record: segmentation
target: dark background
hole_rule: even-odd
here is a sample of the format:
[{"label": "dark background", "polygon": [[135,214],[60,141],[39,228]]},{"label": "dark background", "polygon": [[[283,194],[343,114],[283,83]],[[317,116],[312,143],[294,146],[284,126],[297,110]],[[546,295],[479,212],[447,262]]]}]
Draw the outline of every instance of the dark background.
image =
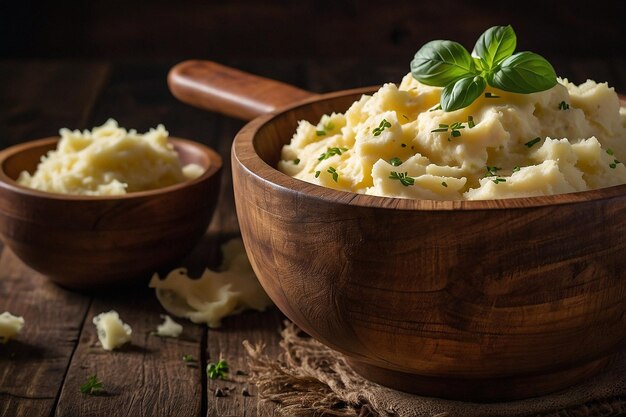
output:
[{"label": "dark background", "polygon": [[439,38],[457,40],[470,50],[478,36],[489,26],[512,24],[518,35],[518,50],[531,50],[552,59],[566,60],[571,56],[606,59],[626,55],[626,2],[619,0],[555,1],[483,1],[438,0],[434,1],[400,0],[367,1],[347,0],[270,1],[240,0],[224,1],[190,0],[94,0],[81,2],[20,0],[1,2],[4,24],[0,26],[0,56],[7,58],[66,58],[119,60],[204,58],[223,61],[257,59],[312,59],[330,64],[337,59],[353,59],[361,61],[365,69],[368,64],[386,62],[392,65],[407,65],[415,51],[426,41]]},{"label": "dark background", "polygon": [[[560,75],[580,84],[588,78],[607,82],[621,92],[626,91],[626,0],[550,1],[473,1],[450,0],[422,1],[392,0],[370,1],[344,0],[269,1],[241,0],[220,1],[198,0],[98,0],[72,1],[0,0],[0,149],[15,143],[56,134],[61,126],[85,128],[101,124],[109,117],[114,117],[124,126],[145,130],[159,123],[177,127],[172,134],[202,139],[197,132],[209,131],[206,119],[210,114],[179,103],[169,92],[166,83],[167,71],[180,60],[195,58],[212,60],[319,92],[397,82],[409,71],[409,64],[414,54],[425,42],[435,39],[451,39],[461,42],[470,52],[479,35],[490,26],[512,24],[518,36],[518,50],[530,50],[546,57]],[[80,106],[86,96],[95,100],[94,117],[76,119]],[[243,124],[232,123],[229,140]],[[228,119],[220,116],[220,124]]]}]

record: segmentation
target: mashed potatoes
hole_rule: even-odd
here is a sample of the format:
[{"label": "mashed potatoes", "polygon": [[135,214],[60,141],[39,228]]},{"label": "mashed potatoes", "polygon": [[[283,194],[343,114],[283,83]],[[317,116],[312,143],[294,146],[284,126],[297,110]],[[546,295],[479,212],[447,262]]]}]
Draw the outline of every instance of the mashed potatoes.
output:
[{"label": "mashed potatoes", "polygon": [[438,200],[477,200],[546,195],[580,191],[626,183],[626,168],[621,161],[626,161],[626,109],[621,109],[617,93],[605,83],[598,84],[591,80],[577,87],[564,78],[552,89],[534,94],[514,94],[488,87],[485,94],[468,107],[452,112],[439,110],[441,88],[422,85],[408,73],[400,85],[386,84],[370,97],[365,95],[351,106],[345,114],[324,115],[316,126],[302,120],[290,144],[284,146],[278,167],[282,172],[305,181],[336,189],[380,196]]},{"label": "mashed potatoes", "polygon": [[61,138],[56,150],[51,151],[43,157],[34,174],[23,171],[17,180],[19,184],[44,191],[67,194],[92,195],[117,195],[169,186],[201,175],[204,171],[202,167],[192,164],[182,167],[177,154],[168,140],[168,133],[162,124],[142,135],[133,130],[128,131],[119,127],[115,120],[109,119],[105,124],[90,131],[81,132],[77,130],[60,129]]}]

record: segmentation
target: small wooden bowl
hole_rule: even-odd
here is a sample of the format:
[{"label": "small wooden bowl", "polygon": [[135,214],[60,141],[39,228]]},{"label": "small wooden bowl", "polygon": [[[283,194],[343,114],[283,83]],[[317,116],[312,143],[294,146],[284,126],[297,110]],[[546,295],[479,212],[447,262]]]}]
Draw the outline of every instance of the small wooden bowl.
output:
[{"label": "small wooden bowl", "polygon": [[[394,388],[423,395],[475,401],[500,401],[540,396],[583,381],[603,369],[626,343],[626,185],[572,194],[487,201],[429,201],[377,197],[332,190],[291,178],[275,169],[283,145],[290,141],[299,120],[317,121],[324,114],[344,110],[370,88],[318,95],[277,112],[256,118],[237,134],[232,149],[233,176],[238,218],[245,245],[258,278],[273,301],[292,321],[321,342],[346,355],[352,367],[366,378]],[[179,66],[177,76],[183,77],[185,68]]]},{"label": "small wooden bowl", "polygon": [[195,163],[207,169],[201,177],[165,188],[116,196],[77,196],[43,192],[18,185],[15,180],[23,170],[34,171],[42,155],[55,148],[58,136],[13,146],[0,152],[0,236],[6,245],[25,263],[60,285],[75,289],[93,289],[145,279],[161,268],[171,267],[191,250],[207,229],[218,198],[222,160],[216,152],[203,145],[188,140],[170,138],[183,164]]}]

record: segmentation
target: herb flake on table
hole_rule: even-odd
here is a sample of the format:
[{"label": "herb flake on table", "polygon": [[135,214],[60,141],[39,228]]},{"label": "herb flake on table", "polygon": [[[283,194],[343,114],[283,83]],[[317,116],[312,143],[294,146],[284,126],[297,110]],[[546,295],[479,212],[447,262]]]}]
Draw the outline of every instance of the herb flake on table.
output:
[{"label": "herb flake on table", "polygon": [[225,360],[221,359],[216,363],[208,363],[206,371],[208,377],[213,380],[220,379],[224,380],[228,374],[229,370],[229,365]]},{"label": "herb flake on table", "polygon": [[99,394],[103,392],[102,382],[98,379],[96,374],[90,376],[84,384],[80,386],[80,392],[84,394],[91,395],[95,395]]}]

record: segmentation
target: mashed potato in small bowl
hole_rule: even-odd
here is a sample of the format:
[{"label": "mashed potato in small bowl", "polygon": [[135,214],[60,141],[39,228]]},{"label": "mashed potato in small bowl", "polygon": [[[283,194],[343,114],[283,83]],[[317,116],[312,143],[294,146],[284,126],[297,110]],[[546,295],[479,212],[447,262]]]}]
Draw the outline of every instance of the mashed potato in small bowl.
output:
[{"label": "mashed potato in small bowl", "polygon": [[0,238],[26,264],[63,286],[79,289],[107,287],[149,279],[154,272],[171,269],[192,249],[208,227],[218,198],[222,160],[217,153],[204,145],[184,139],[170,138],[162,125],[142,135],[119,127],[112,119],[101,126],[84,132],[61,129],[61,136],[29,142],[11,147],[0,152]]}]

